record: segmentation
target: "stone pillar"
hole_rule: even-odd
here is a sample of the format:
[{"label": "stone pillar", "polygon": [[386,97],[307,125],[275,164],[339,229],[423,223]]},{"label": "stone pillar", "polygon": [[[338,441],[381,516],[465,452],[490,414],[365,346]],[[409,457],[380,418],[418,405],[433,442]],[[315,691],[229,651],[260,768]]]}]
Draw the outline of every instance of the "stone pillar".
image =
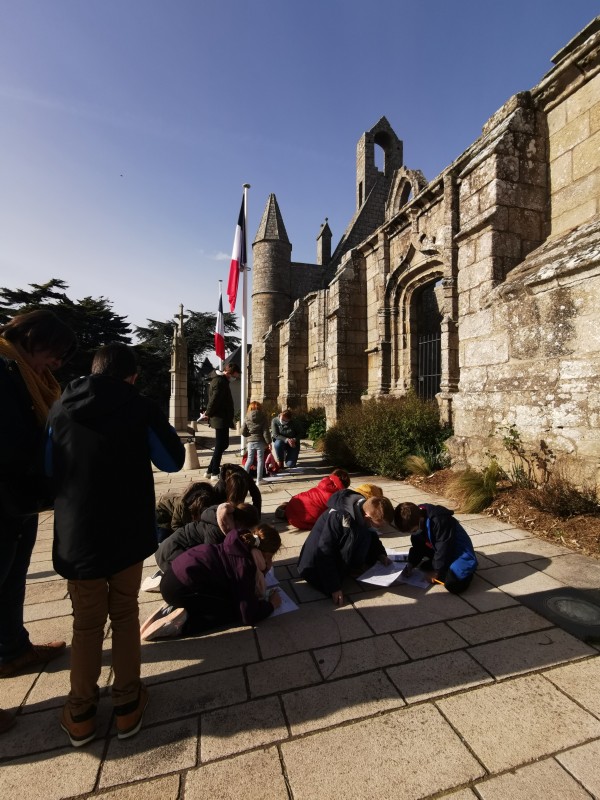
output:
[{"label": "stone pillar", "polygon": [[183,313],[183,305],[180,305],[180,310],[174,330],[172,346],[171,366],[170,370],[171,380],[171,390],[169,408],[169,420],[172,426],[179,432],[187,432],[188,422],[188,379],[187,346],[183,330],[183,322],[186,317]]}]

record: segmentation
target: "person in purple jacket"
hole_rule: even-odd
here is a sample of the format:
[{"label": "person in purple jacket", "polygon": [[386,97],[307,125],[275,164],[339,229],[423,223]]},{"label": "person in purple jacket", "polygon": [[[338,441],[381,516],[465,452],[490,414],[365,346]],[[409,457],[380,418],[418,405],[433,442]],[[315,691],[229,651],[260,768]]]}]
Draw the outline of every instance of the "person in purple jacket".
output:
[{"label": "person in purple jacket", "polygon": [[140,633],[143,640],[198,634],[215,627],[234,624],[253,625],[269,616],[282,603],[276,588],[267,597],[264,575],[271,567],[273,557],[281,545],[280,535],[271,525],[262,524],[251,530],[231,530],[222,543],[197,545],[180,554],[168,567],[161,581],[160,590],[166,605],[156,611],[141,626]]}]

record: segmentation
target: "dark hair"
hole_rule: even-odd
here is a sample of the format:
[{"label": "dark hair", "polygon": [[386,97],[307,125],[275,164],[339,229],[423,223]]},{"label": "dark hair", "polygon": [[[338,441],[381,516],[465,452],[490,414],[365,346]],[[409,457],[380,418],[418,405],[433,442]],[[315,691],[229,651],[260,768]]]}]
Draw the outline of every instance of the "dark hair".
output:
[{"label": "dark hair", "polygon": [[236,505],[243,502],[248,492],[248,480],[245,474],[240,474],[238,471],[228,473],[225,483],[225,488],[227,501]]},{"label": "dark hair", "polygon": [[337,468],[332,471],[331,475],[334,475],[340,479],[340,481],[345,488],[348,488],[350,485],[350,477],[345,469]]},{"label": "dark hair", "polygon": [[44,309],[39,309],[14,316],[6,325],[0,327],[0,334],[9,342],[20,345],[26,352],[31,354],[42,351],[47,351],[64,363],[73,355],[77,348],[77,339],[72,329],[61,320],[54,312]]},{"label": "dark hair", "polygon": [[214,504],[215,500],[215,494],[213,486],[207,482],[197,482],[191,484],[181,497],[182,502],[189,511],[193,521],[198,521],[203,510]]},{"label": "dark hair", "polygon": [[239,503],[234,509],[232,513],[233,520],[236,528],[241,529],[251,528],[255,526],[259,523],[259,515],[258,511],[254,505],[247,503]]},{"label": "dark hair", "polygon": [[423,516],[422,510],[415,504],[411,502],[405,502],[397,505],[394,514],[394,525],[402,532],[410,532],[419,526],[421,517]]},{"label": "dark hair", "polygon": [[105,375],[117,379],[123,380],[137,373],[137,362],[134,350],[130,347],[122,343],[112,343],[99,348],[96,352],[93,359],[91,371],[95,375]]},{"label": "dark hair", "polygon": [[241,374],[241,370],[239,365],[238,364],[234,362],[230,362],[225,366],[224,371],[226,371],[232,374],[235,373]]},{"label": "dark hair", "polygon": [[[256,548],[264,552],[272,554],[276,553],[281,546],[281,538],[279,532],[273,527],[267,524],[263,523],[248,531],[240,532],[240,537],[251,549]],[[258,536],[258,543],[256,538]]]}]

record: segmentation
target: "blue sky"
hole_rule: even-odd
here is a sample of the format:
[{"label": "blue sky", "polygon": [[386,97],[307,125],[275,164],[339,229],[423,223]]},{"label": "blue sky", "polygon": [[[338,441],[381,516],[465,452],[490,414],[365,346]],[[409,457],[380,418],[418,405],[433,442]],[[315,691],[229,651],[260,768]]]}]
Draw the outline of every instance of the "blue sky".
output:
[{"label": "blue sky", "polygon": [[0,285],[14,288],[62,277],[72,298],[105,296],[133,324],[172,318],[180,304],[197,311],[216,311],[219,277],[225,282],[244,181],[250,183],[248,229],[251,243],[270,192],[276,194],[293,248],[293,260],[314,262],[319,225],[328,217],[336,245],[354,211],[355,149],[358,138],[384,114],[404,144],[404,162],[432,179],[478,137],[485,121],[514,93],[532,88],[551,67],[550,57],[600,12],[598,0],[505,0],[500,4],[477,0],[169,0],[0,0]]}]

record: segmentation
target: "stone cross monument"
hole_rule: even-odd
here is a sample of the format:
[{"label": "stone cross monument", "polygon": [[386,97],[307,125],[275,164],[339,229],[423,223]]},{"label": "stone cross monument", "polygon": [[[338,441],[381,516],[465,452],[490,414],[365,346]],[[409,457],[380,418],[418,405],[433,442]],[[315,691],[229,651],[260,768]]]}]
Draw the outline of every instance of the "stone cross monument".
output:
[{"label": "stone cross monument", "polygon": [[183,326],[184,321],[187,317],[183,312],[183,307],[181,303],[179,313],[176,317],[176,323],[173,336],[171,364],[171,389],[169,409],[169,421],[178,432],[186,432],[188,424],[187,361],[187,344],[185,340]]}]

